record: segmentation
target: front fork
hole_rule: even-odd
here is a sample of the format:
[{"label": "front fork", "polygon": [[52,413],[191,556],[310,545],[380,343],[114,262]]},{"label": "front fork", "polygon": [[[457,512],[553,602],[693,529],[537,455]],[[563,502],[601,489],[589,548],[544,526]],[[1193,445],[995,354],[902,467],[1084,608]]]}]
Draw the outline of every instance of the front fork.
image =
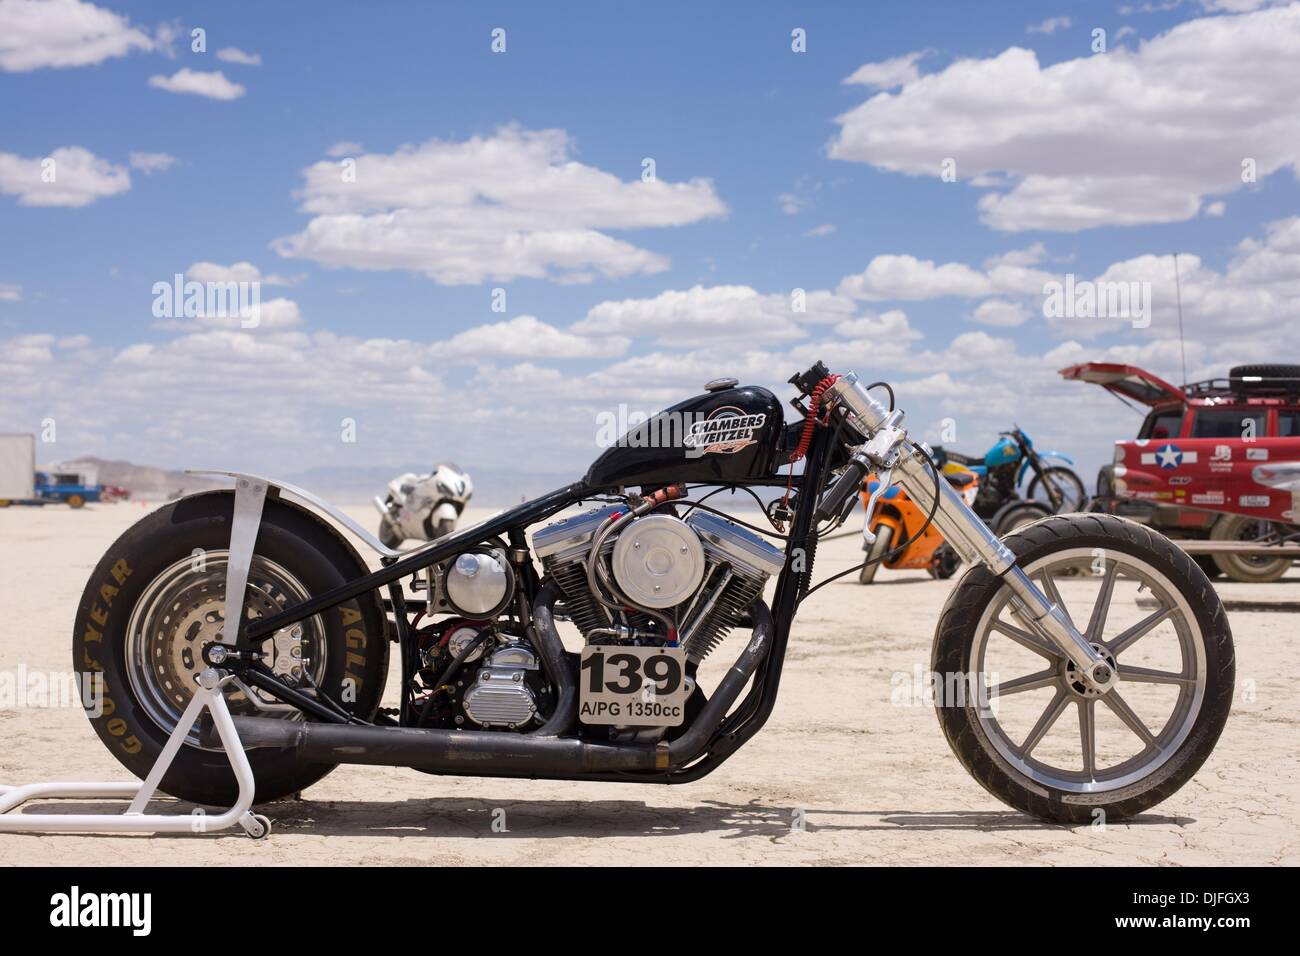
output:
[{"label": "front fork", "polygon": [[[1010,587],[1018,600],[1014,611],[1029,629],[1052,644],[1077,667],[1086,685],[1102,694],[1110,690],[1118,680],[1114,668],[1073,624],[1064,608],[1052,601],[1016,563],[1016,558],[951,485],[929,467],[928,459],[908,440],[899,446],[899,458],[894,468],[898,482],[927,515],[934,506],[936,486],[940,497],[933,521],[953,549],[964,561],[984,564]],[[830,389],[870,431],[874,433],[891,414],[857,383],[856,376],[851,374],[841,377]]]}]

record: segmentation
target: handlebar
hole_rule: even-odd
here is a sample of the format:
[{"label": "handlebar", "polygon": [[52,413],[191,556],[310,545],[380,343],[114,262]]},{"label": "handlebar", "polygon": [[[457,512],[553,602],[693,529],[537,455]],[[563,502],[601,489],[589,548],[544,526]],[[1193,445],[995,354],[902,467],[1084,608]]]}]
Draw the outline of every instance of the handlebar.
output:
[{"label": "handlebar", "polygon": [[844,507],[851,496],[856,494],[866,476],[871,472],[871,464],[861,452],[851,458],[841,475],[822,498],[815,513],[815,520],[818,524],[832,517],[838,517],[843,513]]}]

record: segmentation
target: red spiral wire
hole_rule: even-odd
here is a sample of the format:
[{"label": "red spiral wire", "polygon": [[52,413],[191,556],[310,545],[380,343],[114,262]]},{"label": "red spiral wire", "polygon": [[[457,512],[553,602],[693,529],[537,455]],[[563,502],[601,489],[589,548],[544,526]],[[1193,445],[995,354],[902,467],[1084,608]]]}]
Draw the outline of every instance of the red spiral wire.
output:
[{"label": "red spiral wire", "polygon": [[837,374],[831,374],[822,379],[813,389],[810,395],[810,402],[798,445],[790,455],[789,462],[793,464],[805,456],[810,445],[814,430],[818,420],[818,410],[824,392],[841,377]]}]

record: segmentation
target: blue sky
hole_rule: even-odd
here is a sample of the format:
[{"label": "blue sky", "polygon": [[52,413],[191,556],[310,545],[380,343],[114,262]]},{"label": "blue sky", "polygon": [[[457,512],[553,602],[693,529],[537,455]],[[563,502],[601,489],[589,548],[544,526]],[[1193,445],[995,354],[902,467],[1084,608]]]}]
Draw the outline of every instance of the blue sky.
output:
[{"label": "blue sky", "polygon": [[[21,17],[22,42],[0,35],[0,430],[39,431],[48,416],[60,425],[57,446],[44,459],[89,453],[169,466],[224,464],[264,472],[456,458],[473,469],[518,461],[515,441],[546,437],[548,471],[581,470],[593,449],[593,415],[621,403],[648,410],[695,391],[710,369],[775,386],[817,355],[896,382],[914,429],[933,440],[943,419],[954,419],[959,445],[974,451],[1014,419],[1094,467],[1138,420],[1091,387],[1055,380],[1062,359],[1130,359],[1177,380],[1176,318],[1163,287],[1171,263],[1161,258],[1180,251],[1191,376],[1224,373],[1228,362],[1274,356],[1293,334],[1300,267],[1286,223],[1297,213],[1296,9],[1255,0],[1190,0],[1147,13],[1118,3],[917,4],[316,4],[101,3],[98,36],[77,36],[68,26],[91,3],[0,1],[0,24]],[[556,130],[559,154],[537,170],[580,163],[580,181],[637,185],[647,156],[666,189],[656,193],[611,187],[605,199],[418,199],[472,141],[518,149],[520,138]],[[252,330],[160,323],[150,312],[152,284],[200,264],[252,263],[284,324]],[[407,209],[460,242],[460,219],[480,216],[485,204],[524,235],[557,228],[528,266],[504,253],[496,276],[449,272],[393,232]],[[1066,326],[1043,319],[1034,287],[1044,275],[1154,279],[1154,323]],[[34,161],[76,146],[129,177],[130,185],[74,206],[32,203]],[[772,311],[793,289],[823,290],[828,314],[745,322],[744,308]],[[162,88],[187,69],[243,93],[227,100]],[[1187,96],[1164,125],[1127,83],[1145,91],[1162,81]],[[358,203],[329,171],[351,155],[374,192]],[[560,335],[552,348],[533,356],[499,343],[512,335]],[[356,214],[378,247],[364,252],[338,238]],[[1012,283],[975,281],[1011,253],[1021,272]],[[892,64],[873,87],[844,81],[866,64]],[[874,264],[908,281],[845,283]],[[679,313],[696,303],[717,315],[706,332]],[[471,249],[502,237],[486,226],[464,227]],[[361,422],[358,443],[339,443],[343,416]],[[1238,157],[1258,157],[1258,180],[1242,184]],[[1260,92],[1245,103],[1223,86],[1223,76]],[[381,165],[406,144],[418,151],[400,167]],[[261,59],[256,65],[217,58],[229,47]],[[1063,89],[1061,107],[1035,113],[1034,104]],[[1108,52],[1092,53],[1092,30],[1107,30]],[[206,30],[206,53],[190,51],[192,28]],[[806,30],[807,52],[791,51],[791,29]],[[489,50],[493,28],[507,31],[505,53]],[[955,158],[957,182],[939,176],[940,159]],[[996,299],[995,322],[974,317],[981,303]],[[151,173],[131,155],[166,156]],[[504,288],[508,306],[491,311],[492,289]],[[601,329],[603,316],[622,315],[622,331]],[[1033,69],[1006,52],[1033,51]]]}]

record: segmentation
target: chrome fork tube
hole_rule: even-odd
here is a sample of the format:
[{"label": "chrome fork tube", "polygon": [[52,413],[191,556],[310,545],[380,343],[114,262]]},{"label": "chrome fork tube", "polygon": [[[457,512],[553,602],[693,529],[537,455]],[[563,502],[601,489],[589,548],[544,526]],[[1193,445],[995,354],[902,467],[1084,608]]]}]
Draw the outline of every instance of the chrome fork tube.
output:
[{"label": "chrome fork tube", "polygon": [[[1086,683],[1103,693],[1113,686],[1117,676],[1109,663],[1074,626],[1064,608],[1056,604],[1015,563],[1015,556],[967,504],[958,492],[941,475],[937,484],[940,501],[933,520],[949,544],[967,563],[982,563],[1004,581],[1019,601],[1017,614],[1029,628],[1047,639],[1079,669]],[[898,482],[925,514],[929,513],[935,502],[936,480],[927,460],[909,440],[899,447],[899,460],[895,468]],[[830,389],[869,430],[873,431],[883,423],[889,413],[850,374],[843,377]]]}]

